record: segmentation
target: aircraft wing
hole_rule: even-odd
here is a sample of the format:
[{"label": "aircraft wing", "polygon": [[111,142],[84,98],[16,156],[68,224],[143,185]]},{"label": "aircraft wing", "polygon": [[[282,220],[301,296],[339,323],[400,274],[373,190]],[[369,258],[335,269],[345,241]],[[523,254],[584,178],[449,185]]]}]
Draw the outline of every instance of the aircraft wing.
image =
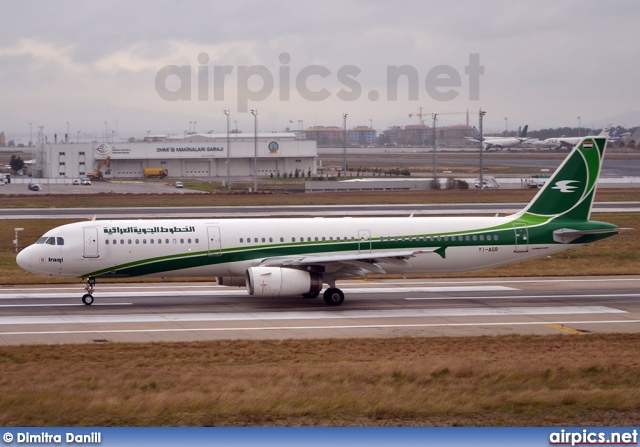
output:
[{"label": "aircraft wing", "polygon": [[291,267],[304,266],[331,267],[331,270],[338,271],[343,271],[352,275],[359,276],[369,272],[384,274],[385,270],[377,264],[382,263],[390,263],[394,264],[405,263],[407,259],[422,254],[431,253],[435,253],[445,258],[445,247],[441,247],[436,249],[390,250],[385,250],[363,253],[338,254],[324,255],[306,255],[268,258],[261,262],[260,266],[272,266]]}]

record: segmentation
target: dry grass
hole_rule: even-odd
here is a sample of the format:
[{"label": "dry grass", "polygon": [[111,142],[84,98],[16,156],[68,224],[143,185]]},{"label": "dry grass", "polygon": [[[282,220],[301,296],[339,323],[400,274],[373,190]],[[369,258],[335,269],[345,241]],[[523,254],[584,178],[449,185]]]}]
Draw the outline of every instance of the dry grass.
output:
[{"label": "dry grass", "polygon": [[445,425],[462,421],[475,425],[518,425],[579,424],[589,412],[614,412],[622,419],[640,408],[640,334],[626,335],[546,336],[518,336],[461,338],[411,338],[340,340],[230,341],[142,345],[138,344],[10,347],[0,347],[0,425],[216,425],[311,424],[378,425],[384,422]]},{"label": "dry grass", "polygon": [[[274,193],[254,194],[242,193],[232,194],[222,191],[206,194],[197,193],[189,194],[128,194],[106,193],[67,195],[0,195],[0,208],[47,208],[142,207],[167,207],[180,206],[185,207],[208,206],[277,206],[297,205],[400,204],[474,203],[525,203],[531,200],[537,191],[533,190],[508,189],[500,190],[472,190],[409,191],[380,193],[379,191],[359,192],[278,194]],[[597,193],[597,202],[621,201],[640,201],[640,188],[623,188],[619,189],[599,189]]]}]

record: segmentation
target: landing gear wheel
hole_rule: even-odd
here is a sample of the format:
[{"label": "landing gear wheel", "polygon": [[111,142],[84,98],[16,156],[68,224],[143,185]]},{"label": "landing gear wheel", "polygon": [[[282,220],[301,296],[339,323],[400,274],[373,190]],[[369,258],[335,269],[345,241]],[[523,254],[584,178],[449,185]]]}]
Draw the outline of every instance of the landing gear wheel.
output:
[{"label": "landing gear wheel", "polygon": [[82,302],[86,305],[91,305],[94,301],[94,297],[90,294],[84,294],[82,298]]},{"label": "landing gear wheel", "polygon": [[335,306],[341,305],[344,301],[344,293],[340,289],[336,288],[329,288],[323,293],[323,298],[326,304],[330,305]]},{"label": "landing gear wheel", "polygon": [[306,299],[314,299],[318,297],[320,293],[320,291],[316,291],[318,292],[313,292],[302,294],[302,297]]}]

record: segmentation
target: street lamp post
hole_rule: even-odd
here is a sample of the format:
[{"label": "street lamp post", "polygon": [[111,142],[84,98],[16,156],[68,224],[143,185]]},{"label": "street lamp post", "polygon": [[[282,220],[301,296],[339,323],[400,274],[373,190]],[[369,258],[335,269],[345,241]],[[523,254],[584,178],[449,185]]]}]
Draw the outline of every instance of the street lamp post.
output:
[{"label": "street lamp post", "polygon": [[483,118],[487,112],[480,109],[479,112],[479,122],[480,144],[480,189],[483,189],[484,184],[483,169]]},{"label": "street lamp post", "polygon": [[227,120],[227,124],[226,128],[227,132],[227,146],[226,150],[227,154],[227,189],[230,189],[230,137],[229,133],[230,129],[230,110],[224,110],[223,112],[226,116]]},{"label": "street lamp post", "polygon": [[257,109],[251,109],[251,113],[254,117],[254,191],[257,192],[257,151],[258,133],[257,135],[258,130],[258,126],[257,119],[258,113]]},{"label": "street lamp post", "polygon": [[29,147],[32,147],[32,124],[33,123],[29,122],[30,130],[30,136],[29,143]]},{"label": "street lamp post", "polygon": [[581,137],[581,117],[579,116],[577,117],[579,124],[579,133],[578,137]]},{"label": "street lamp post", "polygon": [[432,118],[433,120],[433,127],[432,125],[433,131],[433,177],[434,183],[438,182],[437,175],[437,160],[436,156],[437,148],[437,140],[436,125],[437,115],[439,114],[433,114]]},{"label": "street lamp post", "polygon": [[69,122],[66,122],[67,128],[67,133],[65,135],[65,143],[68,143],[70,129],[69,128]]},{"label": "street lamp post", "polygon": [[344,150],[343,171],[343,176],[346,181],[347,169],[347,126],[346,122],[348,114],[344,112],[343,116],[344,136]]},{"label": "street lamp post", "polygon": [[505,119],[505,138],[508,137],[508,119],[507,117],[503,118]]}]

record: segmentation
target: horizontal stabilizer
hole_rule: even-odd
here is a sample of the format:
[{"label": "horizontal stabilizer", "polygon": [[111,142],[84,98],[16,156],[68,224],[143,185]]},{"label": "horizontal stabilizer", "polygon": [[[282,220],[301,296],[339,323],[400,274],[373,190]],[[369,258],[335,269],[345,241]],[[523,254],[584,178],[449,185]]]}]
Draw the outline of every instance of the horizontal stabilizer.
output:
[{"label": "horizontal stabilizer", "polygon": [[591,235],[612,234],[618,234],[620,231],[631,230],[630,228],[597,229],[598,230],[577,230],[564,228],[553,231],[553,237],[555,242],[567,244],[570,243],[583,236]]}]

